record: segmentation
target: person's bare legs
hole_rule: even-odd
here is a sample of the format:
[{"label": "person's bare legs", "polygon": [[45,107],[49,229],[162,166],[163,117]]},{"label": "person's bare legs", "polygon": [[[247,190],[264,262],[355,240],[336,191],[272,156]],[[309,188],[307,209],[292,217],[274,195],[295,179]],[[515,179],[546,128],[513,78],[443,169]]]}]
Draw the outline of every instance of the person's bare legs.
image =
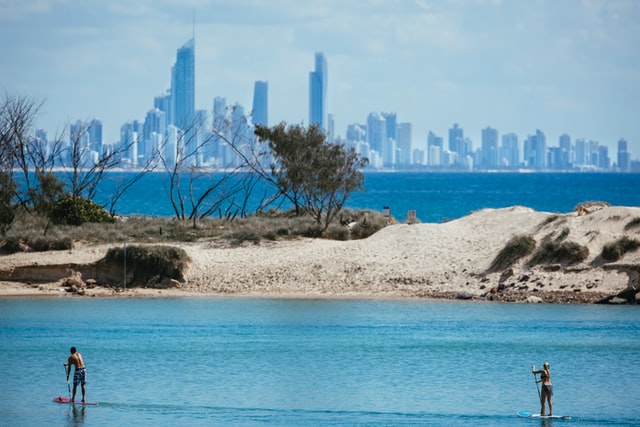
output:
[{"label": "person's bare legs", "polygon": [[545,415],[545,402],[548,398],[547,393],[544,391],[543,390],[541,397],[541,411],[540,415],[543,416]]},{"label": "person's bare legs", "polygon": [[549,416],[551,416],[553,415],[552,404],[552,395],[547,395],[547,399],[549,408]]},{"label": "person's bare legs", "polygon": [[71,402],[75,402],[75,398],[77,389],[77,384],[74,384],[72,392]]},{"label": "person's bare legs", "polygon": [[81,385],[82,397],[82,403],[86,402],[85,401],[85,397],[86,389],[84,384]]}]

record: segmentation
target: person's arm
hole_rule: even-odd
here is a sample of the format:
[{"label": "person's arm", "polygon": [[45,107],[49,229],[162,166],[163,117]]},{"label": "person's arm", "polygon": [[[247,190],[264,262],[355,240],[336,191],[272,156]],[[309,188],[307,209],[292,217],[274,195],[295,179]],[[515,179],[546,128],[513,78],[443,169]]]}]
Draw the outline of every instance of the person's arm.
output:
[{"label": "person's arm", "polygon": [[[534,375],[535,376],[536,374],[540,374],[545,371],[541,370],[535,370],[535,365],[532,365],[532,372]],[[538,379],[537,376],[535,382],[538,383],[542,382],[542,379]]]}]

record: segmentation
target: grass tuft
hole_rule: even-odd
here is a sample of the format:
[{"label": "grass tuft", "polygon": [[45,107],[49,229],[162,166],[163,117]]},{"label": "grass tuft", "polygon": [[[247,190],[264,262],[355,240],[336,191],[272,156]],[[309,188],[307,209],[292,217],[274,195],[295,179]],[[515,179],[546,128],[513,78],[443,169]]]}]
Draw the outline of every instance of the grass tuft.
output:
[{"label": "grass tuft", "polygon": [[502,250],[498,254],[489,268],[489,272],[501,271],[512,266],[516,262],[520,259],[529,255],[535,249],[536,243],[534,238],[528,235],[518,235],[510,239]]},{"label": "grass tuft", "polygon": [[628,252],[634,251],[640,248],[640,241],[624,236],[614,242],[604,245],[601,255],[604,260],[608,262],[612,262],[616,261],[620,259]]},{"label": "grass tuft", "polygon": [[624,230],[627,231],[638,228],[640,228],[640,217],[636,217],[631,220],[624,226]]},{"label": "grass tuft", "polygon": [[575,264],[583,261],[589,256],[589,251],[587,247],[578,244],[574,242],[552,240],[548,238],[545,238],[538,249],[534,254],[529,263],[531,265],[547,263],[560,263]]}]

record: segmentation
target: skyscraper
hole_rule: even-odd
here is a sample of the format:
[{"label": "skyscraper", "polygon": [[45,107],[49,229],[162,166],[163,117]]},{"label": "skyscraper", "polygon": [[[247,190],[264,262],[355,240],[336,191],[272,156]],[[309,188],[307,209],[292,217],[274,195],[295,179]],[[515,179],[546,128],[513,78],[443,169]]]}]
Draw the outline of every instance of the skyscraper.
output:
[{"label": "skyscraper", "polygon": [[398,123],[396,129],[396,139],[397,143],[396,148],[398,152],[396,159],[396,164],[403,166],[407,166],[411,164],[411,156],[412,134],[412,127],[411,123],[405,122],[401,123]]},{"label": "skyscraper", "polygon": [[177,50],[176,61],[172,69],[171,92],[171,118],[170,123],[184,130],[190,127],[194,119],[195,101],[195,40],[193,37]]},{"label": "skyscraper", "polygon": [[631,160],[630,155],[628,151],[628,144],[626,140],[621,138],[618,142],[617,159],[617,164],[618,168],[622,171],[630,171]]},{"label": "skyscraper", "polygon": [[504,166],[511,168],[518,168],[520,165],[520,151],[519,147],[518,136],[514,133],[507,133],[502,136],[502,145],[501,150],[502,154],[500,163]]},{"label": "skyscraper", "polygon": [[546,168],[546,155],[547,151],[546,138],[545,134],[541,130],[536,130],[536,135],[529,135],[525,141],[524,148],[524,159],[530,169],[531,168],[542,170]]},{"label": "skyscraper", "polygon": [[381,114],[375,113],[370,113],[367,119],[367,129],[366,133],[367,139],[370,149],[376,151],[381,157],[384,153],[384,149],[387,141],[386,129],[387,130],[385,118]]},{"label": "skyscraper", "polygon": [[482,130],[482,140],[481,142],[482,146],[481,153],[482,151],[481,166],[487,168],[494,168],[498,166],[498,160],[499,156],[498,147],[498,132],[495,128],[488,127]]},{"label": "skyscraper", "polygon": [[326,130],[326,103],[327,81],[327,62],[322,52],[315,52],[315,71],[309,72],[309,125],[318,124],[322,130]]},{"label": "skyscraper", "polygon": [[252,115],[252,121],[254,125],[258,124],[264,126],[268,126],[268,83],[265,81],[256,81],[254,87],[254,91]]}]

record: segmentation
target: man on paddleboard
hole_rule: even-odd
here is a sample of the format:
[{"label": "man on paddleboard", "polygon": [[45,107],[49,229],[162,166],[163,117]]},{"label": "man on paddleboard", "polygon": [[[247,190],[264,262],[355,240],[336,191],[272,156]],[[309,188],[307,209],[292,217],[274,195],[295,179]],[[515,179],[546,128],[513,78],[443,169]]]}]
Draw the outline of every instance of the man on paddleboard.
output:
[{"label": "man on paddleboard", "polygon": [[74,367],[73,388],[72,393],[71,402],[75,401],[76,392],[78,384],[82,385],[81,386],[82,394],[82,402],[85,403],[86,381],[86,368],[83,361],[82,355],[76,351],[76,348],[72,346],[70,349],[71,356],[68,359],[68,363],[63,364],[67,367],[67,381],[68,383],[72,364]]},{"label": "man on paddleboard", "polygon": [[542,382],[542,386],[540,398],[541,402],[541,416],[544,416],[545,408],[545,400],[548,404],[549,408],[549,416],[553,415],[552,405],[553,387],[550,379],[551,375],[548,362],[545,362],[542,370],[535,370],[535,366],[532,366],[532,374],[541,374],[541,379],[535,382]]}]

